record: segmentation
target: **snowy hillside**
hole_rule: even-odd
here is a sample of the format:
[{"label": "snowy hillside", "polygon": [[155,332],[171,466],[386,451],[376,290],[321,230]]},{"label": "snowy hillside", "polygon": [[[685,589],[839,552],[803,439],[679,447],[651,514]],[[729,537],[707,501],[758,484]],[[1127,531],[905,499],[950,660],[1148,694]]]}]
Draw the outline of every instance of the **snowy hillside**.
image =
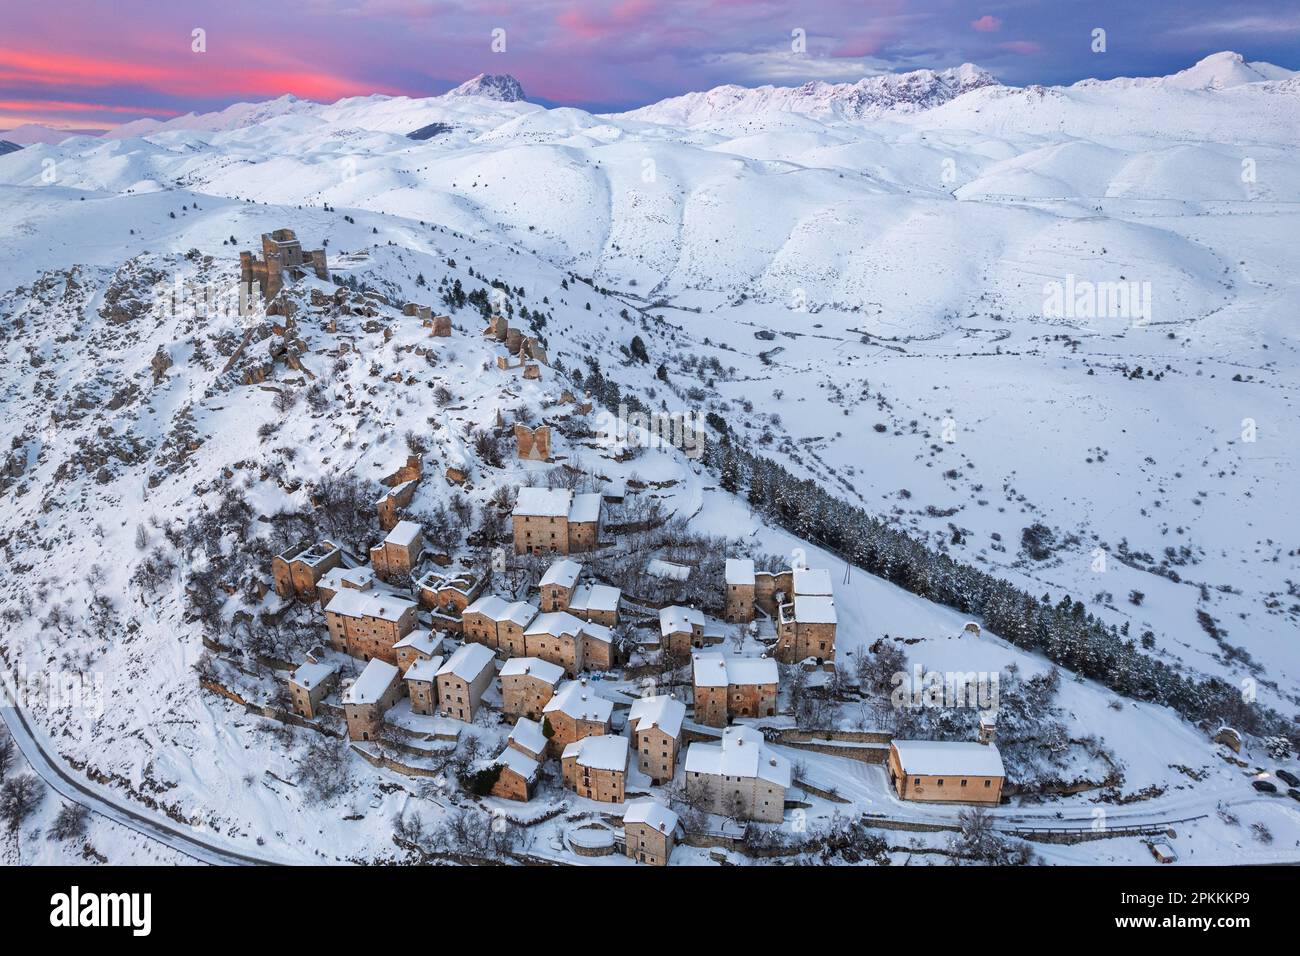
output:
[{"label": "snowy hillside", "polygon": [[[596,486],[625,483],[641,506],[677,520],[698,559],[805,552],[835,577],[843,660],[864,659],[885,639],[925,666],[1052,681],[1045,643],[987,627],[978,643],[955,639],[970,614],[932,602],[821,549],[746,481],[670,448],[629,456],[601,437],[615,398],[711,417],[711,432],[950,560],[1054,605],[1066,596],[1131,652],[1193,682],[1215,677],[1286,720],[1300,709],[1300,506],[1289,493],[1300,447],[1295,319],[1300,293],[1290,251],[1300,224],[1300,86],[1290,71],[1222,53],[1170,77],[1012,89],[972,66],[785,89],[722,87],[611,116],[531,105],[513,78],[481,75],[440,98],[356,97],[325,105],[289,97],[54,143],[36,137],[0,160],[0,394],[9,413],[0,428],[5,669],[96,671],[109,689],[102,718],[36,708],[33,733],[113,798],[143,805],[224,850],[287,863],[406,859],[392,841],[394,816],[417,810],[429,821],[454,814],[459,798],[353,761],[354,790],[315,801],[305,791],[312,734],[272,723],[199,687],[199,672],[266,704],[284,684],[273,662],[299,659],[323,638],[320,612],[258,591],[272,555],[298,537],[333,534],[364,555],[379,481],[418,452],[427,471],[411,509],[458,563],[489,563],[503,539],[503,491],[563,471]],[[1282,861],[1300,836],[1284,795],[1262,796],[1250,781],[1278,764],[1256,742],[1238,758],[1153,694],[1065,671],[1050,703],[1063,743],[1031,776],[1041,791],[1003,814],[1005,827],[1065,819],[1086,827],[1098,807],[1135,825],[1176,820],[1204,859]],[[332,277],[293,283],[294,320],[202,308],[200,292],[234,287],[240,252],[282,226],[327,252]],[[838,809],[926,821],[932,811],[899,804],[877,767],[788,747],[801,768],[811,823],[827,826]],[[490,301],[548,352],[539,381],[497,365],[501,350],[481,334]],[[515,460],[505,424],[555,421],[559,466]],[[1048,862],[1149,862],[1133,838],[1043,849]],[[115,863],[150,857],[138,830],[101,819],[90,839]],[[530,854],[567,861],[562,818],[532,806]],[[365,518],[322,527],[323,502],[340,476],[356,482]],[[452,314],[453,335],[439,339],[400,309],[408,301]],[[837,711],[838,730],[853,733],[880,719],[863,699]],[[1125,308],[1083,309],[1091,283],[1123,290]],[[27,863],[52,859],[52,844],[21,840],[4,852]],[[502,745],[495,722],[466,728],[485,749]],[[636,681],[613,675],[605,692],[625,703]],[[1052,285],[1070,289],[1068,309],[1051,306]],[[572,408],[585,390],[597,396],[589,417]],[[180,308],[159,308],[165,289],[182,290]]]}]

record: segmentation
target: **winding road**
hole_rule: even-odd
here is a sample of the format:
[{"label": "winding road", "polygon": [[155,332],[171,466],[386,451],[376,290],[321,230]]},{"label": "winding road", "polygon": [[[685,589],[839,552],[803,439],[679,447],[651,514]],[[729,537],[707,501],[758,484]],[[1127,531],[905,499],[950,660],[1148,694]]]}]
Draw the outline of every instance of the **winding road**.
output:
[{"label": "winding road", "polygon": [[0,706],[0,715],[16,745],[37,775],[62,797],[114,822],[199,862],[211,865],[281,865],[279,861],[246,854],[200,838],[191,832],[186,832],[162,816],[127,806],[106,789],[77,779],[63,764],[62,760],[32,728],[21,711],[13,706]]}]

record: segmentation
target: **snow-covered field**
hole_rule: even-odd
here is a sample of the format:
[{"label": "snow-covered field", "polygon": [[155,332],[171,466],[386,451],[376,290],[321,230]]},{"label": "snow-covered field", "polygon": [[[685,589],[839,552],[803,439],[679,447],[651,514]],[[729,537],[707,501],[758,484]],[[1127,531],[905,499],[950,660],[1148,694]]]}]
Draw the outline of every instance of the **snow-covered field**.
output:
[{"label": "snow-covered field", "polygon": [[[355,98],[327,106],[289,98],[57,143],[39,142],[0,157],[0,393],[4,662],[9,671],[96,673],[107,688],[102,716],[26,709],[64,760],[131,805],[140,803],[234,852],[287,863],[395,858],[393,815],[415,811],[428,823],[447,811],[448,794],[353,759],[356,785],[346,797],[317,805],[296,784],[311,732],[285,730],[197,687],[204,635],[185,576],[256,541],[282,546],[276,513],[311,511],[310,483],[348,473],[373,486],[405,461],[409,431],[429,449],[417,512],[466,500],[481,515],[497,488],[540,479],[545,465],[481,460],[470,436],[495,422],[569,414],[559,395],[593,359],[608,378],[658,408],[717,414],[765,455],[947,552],[1036,594],[1071,595],[1168,662],[1244,685],[1285,716],[1300,710],[1300,507],[1290,493],[1299,436],[1293,238],[1300,230],[1300,76],[1222,53],[1172,77],[1013,90],[964,70],[876,86],[713,91],[609,117],[478,95]],[[1106,816],[1175,824],[1185,861],[1296,860],[1300,818],[1289,799],[1252,790],[1253,775],[1293,765],[1249,748],[1238,763],[1177,715],[1065,674],[1056,702],[1072,738],[1095,738],[1123,771]],[[569,464],[600,478],[654,481],[660,505],[741,553],[806,553],[836,578],[840,659],[850,661],[884,635],[908,639],[908,659],[939,670],[1046,672],[1048,663],[997,638],[957,639],[965,618],[870,576],[766,524],[689,457],[669,449],[621,462],[599,441],[560,443]],[[453,281],[469,293],[501,279],[512,314],[527,309],[552,361],[537,383],[500,369],[473,304],[455,310],[453,337],[439,340],[389,307],[324,322],[306,297],[336,286],[310,278],[297,284],[304,372],[276,363],[267,382],[241,385],[237,369],[268,352],[267,317],[158,312],[152,288],[182,279],[226,290],[238,279],[237,252],[286,225],[311,249],[325,242],[335,278],[435,308]],[[897,803],[878,766],[801,751],[811,783],[848,803],[806,795],[811,828],[857,811],[925,821],[953,811]],[[1003,825],[1090,824],[1102,803],[1097,790],[1000,807]],[[551,787],[527,816],[567,799],[568,812],[529,829],[530,853],[577,863],[562,834],[603,809]],[[1049,283],[1135,283],[1132,309],[1098,315],[1049,308]],[[110,862],[173,861],[178,850],[98,815],[87,838]],[[79,846],[38,838],[58,809],[53,795],[2,851],[9,862],[85,857]],[[1153,862],[1137,838],[1040,847],[1047,862]],[[245,524],[196,549],[180,529],[201,514],[216,514],[236,491],[249,505]],[[945,834],[890,834],[893,862],[940,861]],[[226,625],[277,604],[248,605],[241,592],[219,598]],[[440,477],[448,463],[470,461],[470,485],[458,490]],[[507,728],[486,717],[471,732],[495,747]],[[254,349],[229,373],[225,364],[250,326]],[[156,586],[141,585],[140,567],[165,558]],[[686,848],[673,863],[709,863],[708,851]],[[245,677],[269,696],[277,683],[266,673]],[[633,335],[645,342],[648,364],[629,357]]]}]

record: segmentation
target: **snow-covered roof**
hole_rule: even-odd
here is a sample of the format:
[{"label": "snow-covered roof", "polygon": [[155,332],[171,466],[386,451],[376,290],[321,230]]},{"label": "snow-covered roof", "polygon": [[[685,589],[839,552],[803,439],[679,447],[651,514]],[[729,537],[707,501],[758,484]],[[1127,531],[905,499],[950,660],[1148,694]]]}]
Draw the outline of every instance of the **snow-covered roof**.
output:
[{"label": "snow-covered roof", "polygon": [[517,625],[522,628],[528,625],[538,613],[538,608],[525,601],[516,601],[504,607],[497,621],[508,621]]},{"label": "snow-covered roof", "polygon": [[318,586],[331,591],[338,591],[348,585],[355,589],[364,590],[372,585],[375,577],[373,570],[368,567],[349,568],[341,565],[333,568],[326,572],[321,578]]},{"label": "snow-covered roof", "polygon": [[612,712],[612,702],[595,693],[583,680],[571,680],[560,687],[543,709],[544,713],[558,712],[577,719],[592,721],[608,721]]},{"label": "snow-covered roof", "polygon": [[291,682],[310,691],[338,670],[337,662],[329,661],[304,662],[290,676]]},{"label": "snow-covered roof", "polygon": [[336,613],[349,617],[370,617],[393,622],[399,621],[403,614],[416,606],[414,602],[390,593],[364,591],[348,588],[339,590],[325,607],[326,613]]},{"label": "snow-covered roof", "polygon": [[535,779],[540,769],[540,763],[534,759],[512,747],[507,746],[491,763],[500,764],[523,777],[530,782]]},{"label": "snow-covered roof", "polygon": [[469,643],[458,648],[437,672],[437,676],[454,675],[469,683],[473,682],[485,669],[491,667],[494,659],[494,652],[483,644]]},{"label": "snow-covered roof", "polygon": [[661,635],[665,637],[671,634],[681,632],[690,632],[693,626],[703,627],[705,619],[703,612],[697,609],[673,605],[660,609],[660,625]]},{"label": "snow-covered roof", "polygon": [[831,596],[833,592],[829,570],[823,569],[797,568],[793,572],[793,590],[796,595]]},{"label": "snow-covered roof", "polygon": [[582,570],[582,563],[566,558],[553,562],[541,578],[540,586],[557,585],[567,588],[571,588],[575,585]]},{"label": "snow-covered roof", "polygon": [[582,738],[566,746],[562,755],[562,759],[574,757],[579,765],[594,769],[626,771],[628,765],[629,745],[628,738],[618,735],[596,735]]},{"label": "snow-covered roof", "polygon": [[835,624],[837,620],[836,610],[833,597],[796,594],[794,598],[794,620],[800,623],[820,623]]},{"label": "snow-covered roof", "polygon": [[601,495],[607,498],[616,498],[620,499],[626,497],[626,481],[616,478],[606,482],[602,489]]},{"label": "snow-covered roof", "polygon": [[518,492],[516,504],[513,514],[521,516],[544,517],[569,517],[572,492],[566,489],[552,489],[521,487]]},{"label": "snow-covered roof", "polygon": [[585,611],[612,612],[617,610],[621,596],[621,590],[612,586],[600,584],[584,584],[575,591],[570,603],[570,610]]},{"label": "snow-covered roof", "polygon": [[495,621],[500,620],[506,607],[510,603],[492,593],[481,596],[466,607],[462,616],[474,613],[480,613]]},{"label": "snow-covered roof", "polygon": [[693,680],[697,687],[721,687],[731,685],[766,685],[779,683],[779,673],[775,659],[760,657],[726,657],[718,650],[693,653]]},{"label": "snow-covered roof", "polygon": [[605,644],[611,644],[613,640],[613,629],[595,622],[583,622],[581,628],[582,634],[595,640]]},{"label": "snow-covered roof", "polygon": [[385,543],[403,547],[409,547],[421,533],[420,525],[415,522],[407,520],[402,520],[395,525],[385,538]]},{"label": "snow-covered roof", "polygon": [[590,523],[599,521],[602,497],[599,493],[584,493],[575,496],[569,511],[569,521],[577,523]]},{"label": "snow-covered roof", "polygon": [[555,636],[566,634],[576,637],[580,633],[584,622],[565,611],[539,613],[528,626],[525,632],[526,636],[544,635]]},{"label": "snow-covered roof", "polygon": [[399,675],[398,667],[374,657],[366,666],[361,674],[342,695],[343,704],[373,704],[380,699]]},{"label": "snow-covered roof", "polygon": [[688,748],[685,765],[685,771],[746,778],[761,778],[787,789],[791,784],[791,768],[788,761],[766,745],[762,734],[750,726],[736,726],[724,729],[721,744],[692,743]]},{"label": "snow-covered roof", "polygon": [[627,805],[623,820],[624,825],[637,824],[645,824],[663,833],[673,833],[678,825],[678,815],[671,809],[652,799],[643,799],[630,802]]},{"label": "snow-covered roof", "polygon": [[647,563],[646,572],[658,577],[682,581],[686,580],[690,574],[690,567],[669,562],[656,558]]},{"label": "snow-covered roof", "polygon": [[1005,776],[1005,771],[997,745],[958,741],[894,740],[893,745],[898,754],[900,764],[905,774],[927,776]]},{"label": "snow-covered roof", "polygon": [[628,715],[628,725],[638,732],[657,727],[672,738],[679,735],[686,711],[684,703],[669,695],[656,695],[638,699],[632,703]]},{"label": "snow-covered roof", "polygon": [[393,645],[395,649],[409,647],[421,653],[431,656],[440,649],[443,639],[440,634],[436,634],[425,628],[417,628]]},{"label": "snow-covered roof", "polygon": [[725,563],[725,582],[729,585],[755,585],[755,566],[752,559],[727,559]]},{"label": "snow-covered roof", "polygon": [[532,753],[541,755],[545,750],[547,742],[541,723],[522,716],[517,721],[515,727],[509,734],[508,739],[522,746]]},{"label": "snow-covered roof", "polygon": [[440,655],[426,660],[422,659],[415,662],[408,668],[405,674],[405,680],[412,681],[412,680],[430,682],[434,681],[444,662],[444,658]]},{"label": "snow-covered roof", "polygon": [[500,677],[525,675],[537,678],[554,686],[561,680],[564,674],[564,669],[560,666],[536,657],[514,657],[506,661],[500,672]]}]

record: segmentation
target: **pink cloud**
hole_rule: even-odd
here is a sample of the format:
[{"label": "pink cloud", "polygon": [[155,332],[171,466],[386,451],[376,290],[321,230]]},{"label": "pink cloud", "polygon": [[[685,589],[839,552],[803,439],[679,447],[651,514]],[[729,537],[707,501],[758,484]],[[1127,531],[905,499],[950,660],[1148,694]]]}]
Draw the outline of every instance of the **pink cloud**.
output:
[{"label": "pink cloud", "polygon": [[971,27],[978,32],[998,32],[1001,28],[1002,22],[999,18],[986,14],[971,22]]}]

